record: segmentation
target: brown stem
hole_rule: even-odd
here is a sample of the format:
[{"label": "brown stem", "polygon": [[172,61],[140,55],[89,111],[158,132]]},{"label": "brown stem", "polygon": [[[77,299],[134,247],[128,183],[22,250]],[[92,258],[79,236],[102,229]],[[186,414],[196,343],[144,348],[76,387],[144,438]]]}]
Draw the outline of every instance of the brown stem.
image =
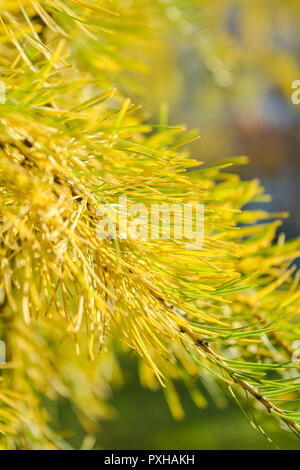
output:
[{"label": "brown stem", "polygon": [[273,411],[281,415],[280,419],[284,422],[300,437],[300,429],[298,425],[293,421],[285,417],[283,411],[281,410],[266,398],[260,395],[255,387],[250,384],[245,380],[239,379],[234,376],[234,372],[230,370],[224,360],[218,354],[214,352],[206,341],[202,341],[195,333],[185,327],[181,327],[181,332],[187,334],[192,340],[197,347],[208,357],[213,359],[217,361],[221,368],[227,373],[234,383],[240,386],[243,390],[247,392],[263,405],[268,411],[270,413]]}]

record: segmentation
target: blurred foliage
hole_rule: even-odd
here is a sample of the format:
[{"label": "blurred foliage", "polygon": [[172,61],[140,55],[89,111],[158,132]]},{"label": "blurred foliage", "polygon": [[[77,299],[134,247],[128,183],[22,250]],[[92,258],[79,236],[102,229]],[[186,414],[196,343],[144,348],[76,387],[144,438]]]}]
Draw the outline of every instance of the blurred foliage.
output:
[{"label": "blurred foliage", "polygon": [[[176,43],[190,47],[204,64],[203,87],[198,88],[205,107],[223,105],[223,119],[231,102],[251,96],[251,71],[267,77],[276,73],[278,87],[288,96],[288,80],[298,69],[293,55],[265,39],[274,22],[300,9],[295,1],[277,7],[274,20],[267,15],[272,2],[246,2],[242,8],[238,2],[165,1],[129,0],[105,2],[78,0],[63,1],[1,0],[0,73],[6,88],[6,102],[0,108],[1,287],[1,328],[7,345],[9,363],[2,368],[0,424],[3,448],[69,448],[64,418],[57,428],[53,422],[62,398],[67,400],[85,434],[84,448],[93,446],[99,419],[107,419],[115,413],[109,403],[112,388],[127,381],[118,358],[132,349],[140,357],[139,372],[141,384],[153,391],[163,386],[165,398],[175,419],[182,419],[185,413],[177,389],[182,390],[182,383],[199,409],[206,407],[209,394],[221,408],[228,390],[244,411],[252,425],[269,439],[258,421],[263,409],[273,416],[271,430],[277,421],[299,435],[299,364],[291,362],[294,341],[299,339],[299,275],[292,264],[300,251],[300,239],[285,242],[284,236],[275,237],[284,213],[270,215],[264,210],[250,210],[248,205],[269,201],[258,180],[244,181],[224,168],[245,163],[244,157],[202,166],[183,149],[195,138],[194,132],[183,133],[182,127],[170,125],[166,106],[161,106],[158,125],[149,122],[149,115],[124,96],[143,101],[148,109],[181,94],[175,51]],[[115,204],[119,195],[126,195],[129,203],[200,202],[205,205],[205,242],[203,250],[187,252],[184,240],[137,241],[120,239],[101,242],[97,236],[96,211],[104,203]],[[211,140],[220,145],[219,156],[226,155],[216,132]],[[214,92],[210,94],[210,80],[215,82]],[[217,112],[207,121],[216,122]]]},{"label": "blurred foliage", "polygon": [[[251,426],[236,404],[231,400],[226,401],[218,406],[203,387],[202,391],[207,400],[207,407],[200,409],[196,406],[183,386],[178,387],[186,417],[181,420],[174,420],[168,408],[163,392],[159,391],[154,392],[141,387],[134,361],[130,361],[122,359],[122,368],[126,378],[126,383],[121,387],[116,387],[110,401],[116,411],[114,417],[100,422],[100,427],[92,443],[95,449],[194,449],[217,450],[232,449],[246,449],[250,450],[259,449],[273,450],[274,446]],[[74,448],[78,449],[91,444],[85,437],[85,432],[68,402],[62,400],[57,408],[53,409],[54,425],[58,430],[64,427],[67,431],[67,440]],[[264,417],[261,421],[276,444],[281,449],[299,449],[299,443],[292,437],[273,426],[270,418]]]},{"label": "blurred foliage", "polygon": [[190,127],[200,128],[201,139],[190,146],[192,154],[205,161],[219,159],[220,155],[227,156],[245,154],[250,158],[249,166],[237,169],[240,175],[247,179],[259,176],[273,197],[272,210],[289,210],[291,217],[284,222],[284,230],[290,237],[298,235],[300,228],[300,220],[297,202],[299,195],[300,161],[299,157],[300,139],[300,107],[291,103],[292,82],[300,76],[299,65],[300,38],[299,1],[280,2],[273,0],[262,2],[253,0],[240,2],[226,0],[213,2],[174,2],[162,1],[164,24],[159,54],[153,54],[150,60],[152,73],[142,79],[146,83],[144,96],[140,97],[146,103],[146,107],[156,114],[160,101],[170,102],[170,118],[172,123],[185,122]]}]

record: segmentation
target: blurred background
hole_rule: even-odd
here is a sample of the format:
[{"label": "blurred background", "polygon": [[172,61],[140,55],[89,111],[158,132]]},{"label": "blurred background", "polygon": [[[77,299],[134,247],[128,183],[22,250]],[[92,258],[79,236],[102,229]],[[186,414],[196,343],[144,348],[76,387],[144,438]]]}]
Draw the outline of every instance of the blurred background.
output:
[{"label": "blurred background", "polygon": [[85,432],[68,402],[61,401],[59,408],[55,407],[57,428],[66,430],[67,442],[76,449],[87,448],[110,450],[163,450],[167,449],[202,450],[253,450],[260,449],[267,450],[282,449],[299,450],[299,440],[288,432],[283,432],[280,423],[268,418],[264,412],[256,411],[253,417],[259,425],[263,427],[266,436],[254,429],[237,404],[229,398],[224,402],[224,394],[211,397],[204,388],[200,389],[207,401],[206,407],[199,409],[192,400],[184,386],[176,385],[185,414],[183,420],[177,421],[172,417],[162,390],[152,391],[141,387],[135,361],[123,358],[122,367],[124,378],[124,384],[113,391],[109,402],[114,408],[114,414],[110,420],[103,421],[94,429],[96,440],[84,439]]},{"label": "blurred background", "polygon": [[[148,29],[148,43],[129,48],[124,47],[124,55],[147,64],[147,69],[134,73],[131,97],[137,103],[142,103],[147,111],[146,118],[149,122],[157,122],[160,109],[168,110],[170,124],[185,124],[189,128],[197,128],[201,139],[190,145],[189,150],[193,157],[207,163],[245,154],[249,157],[249,165],[234,169],[245,179],[259,178],[273,199],[266,208],[271,211],[288,211],[291,218],[284,220],[282,228],[288,238],[300,236],[300,215],[297,206],[300,194],[300,107],[292,104],[292,82],[300,78],[300,0],[251,0],[247,1],[217,0],[212,1],[198,0],[113,0],[115,8],[121,8],[136,26]],[[206,396],[209,405],[204,409],[197,409],[185,391],[181,390],[182,401],[186,415],[184,420],[174,422],[161,391],[154,392],[141,388],[134,362],[123,359],[124,384],[111,395],[111,403],[117,411],[113,420],[101,423],[95,448],[116,449],[271,449],[272,445],[258,432],[253,429],[236,404],[230,401],[221,403]],[[257,419],[268,431],[277,445],[284,449],[299,448],[299,443],[288,434],[280,434],[267,419],[258,413]],[[57,420],[70,423],[70,428],[76,425],[80,429],[70,408],[63,403]],[[76,448],[80,447],[83,435],[69,440]]]}]

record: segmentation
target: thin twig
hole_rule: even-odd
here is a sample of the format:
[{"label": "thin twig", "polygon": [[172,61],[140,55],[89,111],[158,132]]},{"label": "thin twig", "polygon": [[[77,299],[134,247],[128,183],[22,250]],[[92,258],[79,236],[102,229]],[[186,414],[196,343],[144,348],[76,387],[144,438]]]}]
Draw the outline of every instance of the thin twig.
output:
[{"label": "thin twig", "polygon": [[257,389],[246,381],[235,377],[234,372],[229,369],[225,361],[216,353],[210,347],[208,342],[202,340],[194,333],[190,330],[185,327],[181,327],[181,332],[187,334],[192,340],[197,347],[208,357],[213,359],[217,361],[221,368],[228,374],[232,381],[241,387],[244,391],[248,392],[252,396],[266,408],[269,413],[272,413],[272,411],[281,415],[280,419],[284,422],[295,432],[298,437],[300,437],[300,429],[298,425],[293,421],[287,418],[284,414],[284,412],[277,407],[271,402],[269,400],[258,393]]}]

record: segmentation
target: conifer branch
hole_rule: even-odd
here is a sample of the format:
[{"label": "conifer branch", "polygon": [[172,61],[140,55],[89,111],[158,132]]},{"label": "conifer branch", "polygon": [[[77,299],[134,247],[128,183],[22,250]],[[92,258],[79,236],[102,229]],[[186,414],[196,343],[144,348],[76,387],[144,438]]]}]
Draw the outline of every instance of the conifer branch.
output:
[{"label": "conifer branch", "polygon": [[180,328],[181,333],[187,334],[192,340],[197,347],[204,353],[207,358],[212,359],[217,362],[217,365],[226,372],[235,384],[239,385],[243,391],[248,392],[255,400],[263,405],[269,413],[275,412],[278,417],[290,428],[294,431],[297,436],[300,437],[300,428],[297,423],[291,420],[286,417],[283,411],[276,406],[270,401],[266,398],[261,395],[255,387],[246,381],[236,377],[234,372],[228,368],[225,360],[220,356],[212,349],[207,341],[204,341],[197,337],[197,335],[190,330],[183,327]]}]

